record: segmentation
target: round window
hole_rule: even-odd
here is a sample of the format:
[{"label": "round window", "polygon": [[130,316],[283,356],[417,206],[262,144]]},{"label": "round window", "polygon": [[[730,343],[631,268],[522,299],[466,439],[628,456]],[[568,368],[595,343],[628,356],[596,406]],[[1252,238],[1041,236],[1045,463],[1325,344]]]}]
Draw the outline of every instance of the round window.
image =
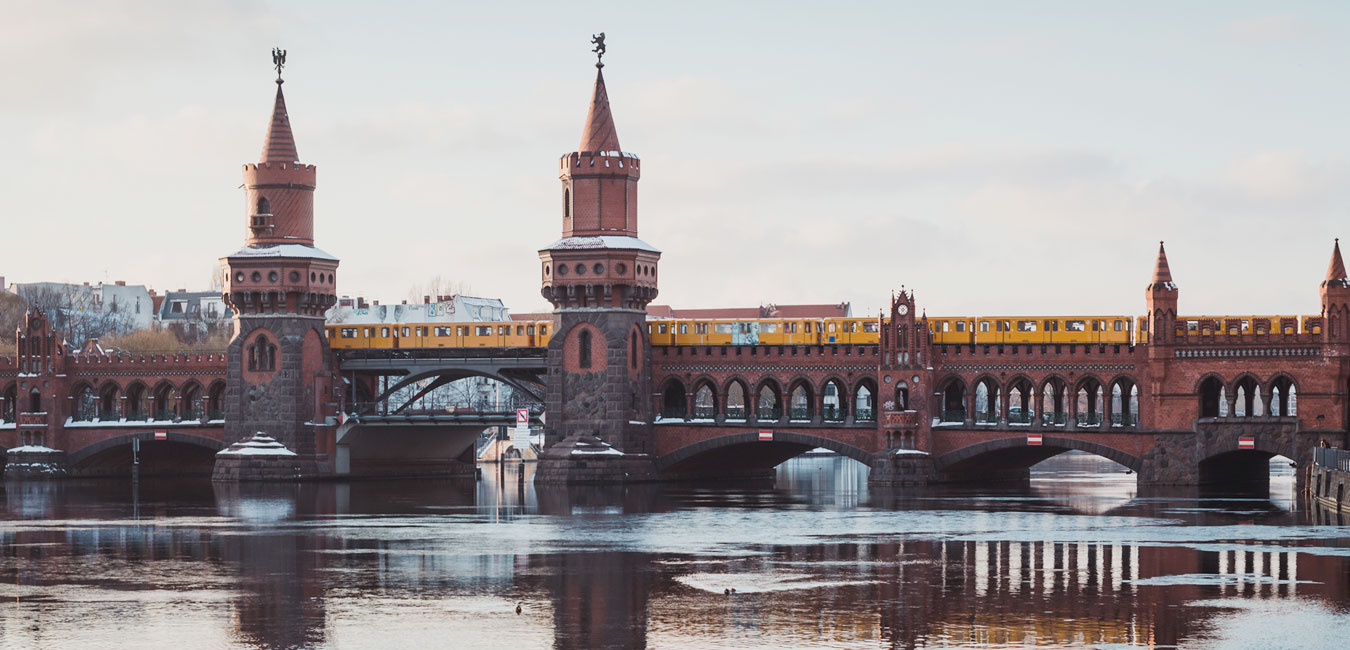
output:
[{"label": "round window", "polygon": [[244,282],[246,277],[244,272],[240,271],[235,274],[235,281],[240,283]]},{"label": "round window", "polygon": [[310,272],[310,281],[315,283],[316,279],[316,275],[314,272]]},{"label": "round window", "polygon": [[603,264],[597,262],[593,266],[592,270],[596,275],[600,275],[604,273],[605,268]]},{"label": "round window", "polygon": [[584,275],[586,272],[586,267],[583,263],[579,263],[575,265],[575,272],[579,275]]},{"label": "round window", "polygon": [[251,275],[251,280],[256,283],[261,282],[262,278],[261,273],[255,270]]},{"label": "round window", "polygon": [[289,277],[291,282],[299,282],[301,279],[301,274],[297,271],[290,271]]},{"label": "round window", "polygon": [[544,269],[545,271],[545,275],[547,276],[551,275],[551,267],[547,265],[546,265]]},{"label": "round window", "polygon": [[616,273],[621,274],[626,273],[627,269],[626,265],[621,262],[615,265],[615,269]]},{"label": "round window", "polygon": [[558,270],[560,276],[565,276],[568,272],[568,267],[565,265],[559,265]]},{"label": "round window", "polygon": [[277,282],[279,278],[279,274],[275,271],[270,271],[268,276],[269,282]]}]

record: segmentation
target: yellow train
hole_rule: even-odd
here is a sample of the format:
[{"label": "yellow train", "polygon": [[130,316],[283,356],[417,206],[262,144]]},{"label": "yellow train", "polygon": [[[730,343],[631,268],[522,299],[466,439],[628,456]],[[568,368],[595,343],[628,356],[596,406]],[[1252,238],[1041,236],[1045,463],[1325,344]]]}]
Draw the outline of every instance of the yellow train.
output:
[{"label": "yellow train", "polygon": [[336,349],[359,349],[509,347],[544,347],[548,344],[552,321],[538,321],[468,322],[463,323],[331,324],[326,326],[327,336],[330,346]]},{"label": "yellow train", "polygon": [[[647,321],[649,336],[653,346],[798,345],[876,345],[882,328],[890,325],[875,318],[819,318],[813,319],[675,319]],[[936,317],[928,320],[934,343],[950,345],[1023,344],[1114,344],[1147,343],[1149,334],[1146,316],[1083,316]],[[512,347],[547,347],[553,322],[540,321],[380,324],[333,324],[325,326],[330,345],[337,349]],[[1268,333],[1321,333],[1322,319],[1316,316],[1183,316],[1176,321],[1177,334],[1223,336]]]},{"label": "yellow train", "polygon": [[1116,344],[1127,344],[1131,341],[1134,325],[1130,316],[1057,316],[1051,317],[1033,316],[935,318],[928,319],[934,343],[945,344],[1043,344],[1047,343]]}]

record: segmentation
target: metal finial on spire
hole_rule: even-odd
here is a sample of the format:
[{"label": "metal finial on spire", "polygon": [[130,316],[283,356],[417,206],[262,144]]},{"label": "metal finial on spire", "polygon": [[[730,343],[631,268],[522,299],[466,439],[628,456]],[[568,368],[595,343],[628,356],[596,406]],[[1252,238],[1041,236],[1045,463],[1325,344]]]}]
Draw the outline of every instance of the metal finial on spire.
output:
[{"label": "metal finial on spire", "polygon": [[605,33],[602,32],[597,35],[593,35],[591,43],[596,46],[592,50],[597,56],[596,68],[603,68],[602,58],[606,52],[605,37]]},{"label": "metal finial on spire", "polygon": [[280,85],[284,82],[281,75],[286,62],[286,51],[279,48],[273,48],[272,55],[274,66],[277,72],[277,78],[276,83]]}]

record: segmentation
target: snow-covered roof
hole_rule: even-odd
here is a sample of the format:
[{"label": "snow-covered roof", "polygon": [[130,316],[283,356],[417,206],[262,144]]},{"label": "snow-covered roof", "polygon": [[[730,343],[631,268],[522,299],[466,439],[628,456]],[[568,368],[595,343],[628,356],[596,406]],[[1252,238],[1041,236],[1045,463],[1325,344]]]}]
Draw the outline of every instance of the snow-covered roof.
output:
[{"label": "snow-covered roof", "polygon": [[608,249],[638,250],[659,253],[658,249],[635,237],[624,236],[602,235],[604,236],[578,236],[563,238],[548,246],[543,250],[575,250]]},{"label": "snow-covered roof", "polygon": [[276,244],[272,245],[251,246],[246,247],[227,257],[231,258],[305,258],[325,260],[337,262],[337,258],[315,247],[301,244]]}]

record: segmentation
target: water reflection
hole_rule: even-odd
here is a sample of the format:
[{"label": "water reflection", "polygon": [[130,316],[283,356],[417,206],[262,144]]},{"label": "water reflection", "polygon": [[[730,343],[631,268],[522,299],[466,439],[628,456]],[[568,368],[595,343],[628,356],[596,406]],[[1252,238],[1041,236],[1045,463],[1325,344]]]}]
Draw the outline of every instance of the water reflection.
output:
[{"label": "water reflection", "polygon": [[486,467],[482,480],[249,485],[146,481],[136,488],[119,482],[7,483],[0,536],[0,595],[13,602],[0,611],[0,647],[106,647],[112,645],[295,648],[432,646],[598,648],[890,647],[1149,646],[1222,642],[1269,610],[1237,604],[1285,602],[1284,646],[1317,644],[1321,629],[1345,629],[1338,605],[1350,597],[1350,528],[1339,528],[1339,515],[1312,509],[1293,497],[1291,478],[1274,477],[1269,495],[1139,490],[1130,475],[1070,455],[1058,466],[1039,467],[1029,484],[996,490],[966,487],[868,491],[865,467],[844,458],[802,458],[783,465],[775,482],[532,489],[529,466]]}]

